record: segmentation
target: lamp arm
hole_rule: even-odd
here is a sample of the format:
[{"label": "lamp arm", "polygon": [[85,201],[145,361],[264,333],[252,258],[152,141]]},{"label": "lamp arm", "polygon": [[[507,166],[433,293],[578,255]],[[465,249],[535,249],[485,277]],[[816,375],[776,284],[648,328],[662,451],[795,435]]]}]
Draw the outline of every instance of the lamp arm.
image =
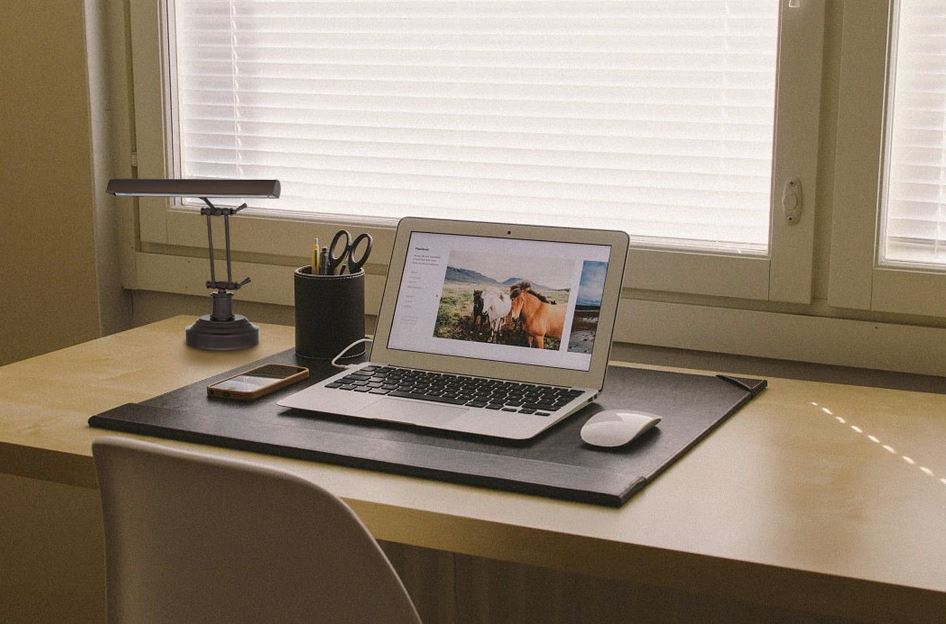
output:
[{"label": "lamp arm", "polygon": [[[211,279],[206,284],[208,288],[215,289],[222,293],[228,290],[235,290],[250,282],[250,277],[246,278],[240,282],[234,282],[232,276],[232,266],[229,216],[233,215],[247,207],[245,203],[236,208],[226,207],[222,208],[214,206],[206,197],[199,197],[207,205],[199,211],[207,217],[208,247],[208,252],[210,264],[210,273]],[[223,216],[225,233],[225,253],[227,277],[226,282],[217,282],[215,275],[215,262],[212,232],[212,216]]]},{"label": "lamp arm", "polygon": [[209,210],[201,209],[201,214],[206,214],[208,244],[208,249],[210,268],[210,283],[216,283],[215,274],[215,265],[214,248],[212,234],[212,222],[211,217],[216,209],[208,199],[203,197],[201,198],[209,208]]}]

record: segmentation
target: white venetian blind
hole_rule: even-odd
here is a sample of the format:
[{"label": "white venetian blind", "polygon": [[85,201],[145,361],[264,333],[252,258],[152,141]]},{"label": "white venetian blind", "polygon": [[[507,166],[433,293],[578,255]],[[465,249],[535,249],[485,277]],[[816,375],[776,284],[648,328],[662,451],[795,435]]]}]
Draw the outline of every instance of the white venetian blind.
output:
[{"label": "white venetian blind", "polygon": [[894,15],[889,84],[885,172],[880,260],[886,264],[903,263],[946,266],[946,4],[941,0],[920,1],[901,0]]},{"label": "white venetian blind", "polygon": [[775,0],[483,1],[330,1],[176,0],[171,6],[176,45],[176,146],[179,173],[188,177],[279,178],[282,182],[283,198],[254,204],[269,209],[371,217],[430,216],[618,228],[647,243],[766,253],[768,246],[779,3]]}]

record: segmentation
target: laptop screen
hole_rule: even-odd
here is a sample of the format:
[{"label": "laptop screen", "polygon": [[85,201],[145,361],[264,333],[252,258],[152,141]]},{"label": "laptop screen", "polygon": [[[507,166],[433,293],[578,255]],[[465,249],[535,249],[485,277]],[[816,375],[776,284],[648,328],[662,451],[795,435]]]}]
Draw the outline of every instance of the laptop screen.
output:
[{"label": "laptop screen", "polygon": [[411,232],[387,346],[390,349],[586,371],[590,370],[611,246],[424,232]]}]

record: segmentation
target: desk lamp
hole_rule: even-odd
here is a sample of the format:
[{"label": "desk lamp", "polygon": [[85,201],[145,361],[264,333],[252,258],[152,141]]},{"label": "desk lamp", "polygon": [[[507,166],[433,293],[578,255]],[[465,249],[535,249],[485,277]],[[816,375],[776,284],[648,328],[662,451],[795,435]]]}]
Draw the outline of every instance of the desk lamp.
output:
[{"label": "desk lamp", "polygon": [[[220,208],[213,205],[207,198],[236,197],[255,197],[278,198],[280,194],[279,180],[178,179],[111,179],[107,187],[107,193],[118,196],[197,197],[206,204],[199,212],[207,217],[207,230],[210,267],[210,280],[206,282],[207,288],[212,289],[213,310],[211,314],[201,316],[191,325],[186,328],[186,344],[199,349],[210,350],[236,350],[257,346],[259,338],[259,328],[247,320],[245,316],[232,314],[232,293],[251,281],[248,277],[239,282],[233,281],[230,242],[229,217],[247,207],[245,203],[236,208]],[[212,225],[212,219],[216,216],[222,216],[224,221],[226,264],[227,280],[223,281],[216,280]]]}]

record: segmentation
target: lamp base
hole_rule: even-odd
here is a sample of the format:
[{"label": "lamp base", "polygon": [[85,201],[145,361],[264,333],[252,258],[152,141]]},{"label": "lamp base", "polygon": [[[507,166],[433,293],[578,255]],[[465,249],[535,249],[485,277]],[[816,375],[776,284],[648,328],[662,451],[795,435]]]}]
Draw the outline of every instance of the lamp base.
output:
[{"label": "lamp base", "polygon": [[215,320],[209,315],[202,315],[194,323],[186,328],[186,344],[197,349],[218,351],[246,349],[258,345],[259,339],[259,329],[242,315],[234,315],[231,320]]}]

